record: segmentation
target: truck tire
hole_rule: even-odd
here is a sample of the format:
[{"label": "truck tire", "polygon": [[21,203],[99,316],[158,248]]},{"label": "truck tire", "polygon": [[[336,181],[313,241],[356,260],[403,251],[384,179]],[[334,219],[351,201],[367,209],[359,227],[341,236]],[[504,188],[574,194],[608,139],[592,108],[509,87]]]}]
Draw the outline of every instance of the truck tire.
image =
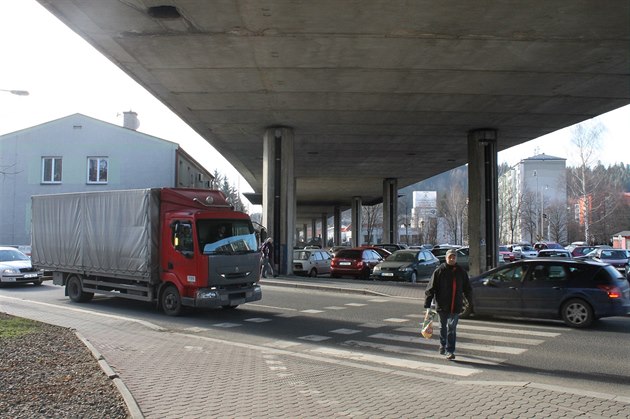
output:
[{"label": "truck tire", "polygon": [[179,316],[182,312],[182,304],[181,297],[177,288],[172,285],[168,285],[163,291],[161,295],[161,307],[163,311],[166,315],[173,316]]},{"label": "truck tire", "polygon": [[66,292],[71,301],[79,303],[88,302],[93,298],[94,294],[92,293],[84,292],[82,286],[80,278],[76,276],[72,276],[67,280],[66,287]]}]

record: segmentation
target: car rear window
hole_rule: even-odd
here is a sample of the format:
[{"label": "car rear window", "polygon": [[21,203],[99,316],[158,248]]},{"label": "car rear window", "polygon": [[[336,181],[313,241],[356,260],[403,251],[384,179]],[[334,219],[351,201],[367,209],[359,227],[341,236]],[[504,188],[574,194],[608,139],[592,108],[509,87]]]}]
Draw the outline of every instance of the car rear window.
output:
[{"label": "car rear window", "polygon": [[356,250],[352,249],[350,250],[341,250],[336,253],[335,257],[338,258],[345,258],[356,259],[361,258],[362,254],[362,250]]},{"label": "car rear window", "polygon": [[623,280],[625,281],[625,279],[621,273],[611,265],[607,265],[602,267],[596,274],[594,279],[596,283],[605,284],[609,284],[616,281]]},{"label": "car rear window", "polygon": [[602,251],[601,252],[601,258],[604,259],[626,259],[627,257],[626,253],[625,251],[617,250],[604,250]]}]

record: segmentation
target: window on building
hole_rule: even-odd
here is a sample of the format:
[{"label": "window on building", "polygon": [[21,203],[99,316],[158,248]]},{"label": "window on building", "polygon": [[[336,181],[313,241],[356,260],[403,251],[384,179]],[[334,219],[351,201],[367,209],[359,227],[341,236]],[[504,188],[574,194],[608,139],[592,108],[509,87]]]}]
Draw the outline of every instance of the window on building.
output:
[{"label": "window on building", "polygon": [[62,183],[62,157],[42,157],[42,183]]},{"label": "window on building", "polygon": [[108,182],[108,158],[104,157],[88,157],[88,165],[87,169],[88,171],[87,178],[88,176],[87,183],[94,183],[103,184]]}]

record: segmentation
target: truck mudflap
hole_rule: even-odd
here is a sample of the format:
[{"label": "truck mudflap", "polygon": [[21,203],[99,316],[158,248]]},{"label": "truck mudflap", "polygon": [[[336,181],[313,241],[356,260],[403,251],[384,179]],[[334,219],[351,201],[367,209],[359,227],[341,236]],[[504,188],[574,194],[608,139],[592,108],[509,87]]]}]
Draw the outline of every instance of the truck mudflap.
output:
[{"label": "truck mudflap", "polygon": [[204,308],[223,307],[233,307],[250,302],[262,300],[262,291],[260,285],[254,284],[252,286],[235,289],[207,288],[198,289],[194,298],[186,297],[182,297],[182,305],[190,307]]}]

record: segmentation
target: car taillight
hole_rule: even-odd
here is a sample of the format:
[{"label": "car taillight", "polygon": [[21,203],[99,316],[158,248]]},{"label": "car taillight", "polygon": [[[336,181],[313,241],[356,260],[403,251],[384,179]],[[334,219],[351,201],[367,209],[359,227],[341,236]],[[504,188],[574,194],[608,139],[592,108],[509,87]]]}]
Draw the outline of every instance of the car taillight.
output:
[{"label": "car taillight", "polygon": [[620,298],[621,296],[621,291],[618,287],[610,285],[597,285],[598,288],[603,290],[603,291],[607,292],[609,298],[615,299],[616,298]]},{"label": "car taillight", "polygon": [[358,267],[356,268],[362,268],[364,263],[362,260],[360,261],[358,261],[356,266]]}]

